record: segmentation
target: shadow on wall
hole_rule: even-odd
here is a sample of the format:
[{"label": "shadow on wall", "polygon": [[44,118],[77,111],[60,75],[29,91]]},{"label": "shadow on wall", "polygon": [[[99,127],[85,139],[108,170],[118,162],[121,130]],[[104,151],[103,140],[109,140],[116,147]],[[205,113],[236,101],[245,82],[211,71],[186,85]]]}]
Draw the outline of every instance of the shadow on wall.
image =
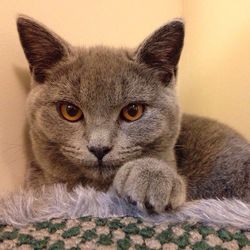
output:
[{"label": "shadow on wall", "polygon": [[[27,97],[31,89],[31,85],[30,72],[26,69],[21,68],[17,66],[14,66],[13,68],[16,75],[19,81],[18,81],[23,89],[24,93],[25,91],[25,96]],[[25,121],[23,129],[23,138],[22,136],[23,144],[23,150],[25,157],[26,167],[32,160],[32,156],[31,143],[29,135],[29,127],[26,120]],[[23,181],[25,181],[25,178],[23,178]]]},{"label": "shadow on wall", "polygon": [[[17,101],[17,94],[19,98],[20,92],[26,98],[30,90],[30,75],[27,69],[26,69],[12,65],[12,71],[15,76],[17,80],[13,84],[17,85],[16,92],[12,91],[11,93],[6,92],[7,96],[4,101],[4,108],[8,108],[10,110],[7,112],[3,112],[3,121],[7,122],[1,124],[2,131],[1,136],[1,144],[3,145],[3,149],[1,149],[1,156],[3,163],[3,167],[0,172],[2,176],[1,182],[0,195],[6,195],[10,191],[14,190],[23,184],[24,178],[25,167],[31,159],[31,150],[29,138],[28,133],[28,126],[26,121],[23,126],[23,120],[17,123],[17,118],[12,114],[16,114],[18,110],[22,114],[18,114],[25,120],[24,109],[24,102]],[[21,133],[21,139],[20,136],[20,131]],[[16,106],[20,105],[21,107]]]},{"label": "shadow on wall", "polygon": [[22,86],[23,91],[26,95],[27,96],[31,88],[30,83],[30,73],[26,69],[19,67],[15,65],[14,64],[13,69],[15,74],[20,83],[21,88]]}]

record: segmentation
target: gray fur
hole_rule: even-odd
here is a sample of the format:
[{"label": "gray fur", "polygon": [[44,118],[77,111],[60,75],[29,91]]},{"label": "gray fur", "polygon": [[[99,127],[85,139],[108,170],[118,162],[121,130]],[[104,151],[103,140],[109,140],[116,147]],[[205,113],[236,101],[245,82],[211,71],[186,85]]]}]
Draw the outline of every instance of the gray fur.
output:
[{"label": "gray fur", "polygon": [[178,169],[180,174],[186,177],[187,183],[187,190],[188,200],[206,198],[230,198],[234,197],[240,199],[250,202],[250,146],[248,141],[235,131],[227,126],[210,119],[188,115],[183,115],[181,132],[175,147]]},{"label": "gray fur", "polygon": [[[176,208],[182,205],[187,197],[187,201],[204,198],[237,198],[250,202],[250,145],[244,138],[226,126],[211,120],[185,114],[181,115],[175,89],[177,68],[184,40],[184,24],[178,19],[163,26],[152,34],[135,50],[109,48],[101,46],[86,48],[72,46],[40,24],[26,17],[19,17],[17,24],[21,42],[31,70],[32,78],[32,88],[27,101],[27,116],[32,147],[33,159],[28,168],[27,186],[39,189],[39,186],[57,183],[66,183],[69,189],[80,183],[84,186],[90,186],[106,192],[112,185],[120,197],[132,199],[142,208],[150,208],[160,213],[167,209]],[[57,102],[67,101],[81,109],[85,118],[74,123],[66,121],[57,111]],[[125,122],[121,116],[121,109],[132,103],[144,104],[145,108],[141,118],[133,122]],[[111,148],[100,162],[88,148]]]},{"label": "gray fur", "polygon": [[72,192],[68,192],[65,185],[58,184],[50,187],[43,187],[40,192],[22,190],[8,198],[0,201],[0,223],[6,223],[14,226],[19,227],[32,223],[39,222],[55,218],[77,218],[83,216],[106,217],[129,216],[134,216],[139,217],[150,223],[156,224],[161,223],[165,223],[188,222],[192,223],[201,222],[207,224],[213,224],[221,226],[226,226],[231,225],[243,229],[250,229],[250,204],[234,199],[230,200],[229,199],[221,200],[211,199],[189,202],[175,212],[167,213],[159,215],[150,215],[138,209],[119,197],[111,191],[105,193],[96,191],[91,188],[85,188],[81,186],[76,186]]}]

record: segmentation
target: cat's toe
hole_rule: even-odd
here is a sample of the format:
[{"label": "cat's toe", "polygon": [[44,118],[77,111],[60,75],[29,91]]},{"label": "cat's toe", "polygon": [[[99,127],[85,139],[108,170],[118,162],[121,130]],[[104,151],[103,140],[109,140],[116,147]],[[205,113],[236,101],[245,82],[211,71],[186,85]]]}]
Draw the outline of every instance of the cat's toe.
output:
[{"label": "cat's toe", "polygon": [[137,205],[137,201],[135,201],[135,200],[130,197],[132,196],[127,196],[127,200],[131,205],[136,206]]},{"label": "cat's toe", "polygon": [[144,205],[146,209],[149,214],[155,213],[155,210],[153,205],[148,201],[147,200],[144,204]]},{"label": "cat's toe", "polygon": [[183,205],[186,200],[186,187],[185,183],[182,178],[178,177],[174,179],[173,186],[171,194],[169,201],[169,205],[167,206],[171,205],[172,209],[175,209]]},{"label": "cat's toe", "polygon": [[172,205],[170,204],[169,204],[165,206],[165,212],[171,212],[173,209]]}]

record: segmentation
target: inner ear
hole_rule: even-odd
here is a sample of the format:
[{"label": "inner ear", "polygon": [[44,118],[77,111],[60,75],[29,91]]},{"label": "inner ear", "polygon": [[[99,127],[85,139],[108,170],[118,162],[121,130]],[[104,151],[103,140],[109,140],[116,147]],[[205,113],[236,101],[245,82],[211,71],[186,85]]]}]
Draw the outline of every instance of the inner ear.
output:
[{"label": "inner ear", "polygon": [[179,20],[175,20],[165,25],[156,31],[140,45],[138,49],[137,48],[136,58],[138,62],[147,65],[147,67],[156,71],[159,76],[161,81],[168,83],[176,72],[177,66],[181,53],[183,45],[184,39],[184,26],[183,22]]},{"label": "inner ear", "polygon": [[34,78],[37,82],[42,83],[45,81],[49,71],[53,67],[64,58],[68,55],[69,51],[69,45],[58,36],[40,24],[33,20],[27,17],[21,16],[17,20],[17,27],[21,44],[23,48],[26,57],[29,63],[29,66]]}]

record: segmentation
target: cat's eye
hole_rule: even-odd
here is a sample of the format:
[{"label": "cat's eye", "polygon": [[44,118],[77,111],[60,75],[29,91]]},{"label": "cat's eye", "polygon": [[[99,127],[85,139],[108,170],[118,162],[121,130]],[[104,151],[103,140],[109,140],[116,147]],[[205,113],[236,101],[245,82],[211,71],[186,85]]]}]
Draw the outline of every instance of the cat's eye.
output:
[{"label": "cat's eye", "polygon": [[121,113],[121,117],[126,121],[128,122],[132,122],[137,120],[141,118],[143,114],[144,110],[144,105],[140,104],[129,104],[129,105],[123,108]]},{"label": "cat's eye", "polygon": [[60,102],[58,103],[57,104],[57,109],[60,115],[66,120],[72,122],[76,122],[83,118],[83,114],[81,110],[76,106],[70,103],[66,102]]}]

